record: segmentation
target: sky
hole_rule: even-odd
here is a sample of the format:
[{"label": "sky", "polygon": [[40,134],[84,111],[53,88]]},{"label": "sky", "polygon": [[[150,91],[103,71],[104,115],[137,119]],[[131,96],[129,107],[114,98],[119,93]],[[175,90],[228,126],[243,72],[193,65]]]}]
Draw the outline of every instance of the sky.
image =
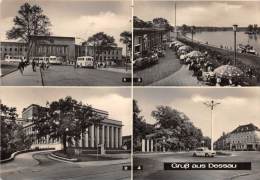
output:
[{"label": "sky", "polygon": [[155,124],[155,119],[151,116],[151,112],[156,109],[156,107],[160,105],[169,106],[187,115],[196,127],[200,128],[202,131],[204,136],[211,136],[211,128],[210,109],[206,107],[203,103],[204,102],[212,99],[222,104],[217,105],[213,113],[214,121],[214,134],[213,139],[215,140],[221,136],[223,132],[230,132],[240,125],[252,123],[260,128],[260,88],[163,88],[136,88],[134,91],[134,97],[138,102],[139,108],[142,110],[141,115],[145,118],[147,123]]},{"label": "sky", "polygon": [[[176,14],[177,21],[177,25],[183,25],[183,24],[199,26],[224,26],[228,27],[234,24],[238,24],[240,26],[248,26],[248,24],[258,24],[260,27],[260,1],[245,1],[241,2],[237,1],[217,1],[202,1],[198,2],[192,1],[177,1],[176,5],[177,9]],[[136,0],[135,5],[134,15],[146,21],[151,20],[156,17],[163,17],[167,19],[173,26],[174,24],[175,15],[174,8],[174,1],[165,1],[161,0],[154,1]],[[143,10],[146,9],[146,11]]]},{"label": "sky", "polygon": [[132,135],[132,108],[131,89],[129,88],[92,88],[68,88],[70,87],[62,88],[50,88],[52,87],[44,88],[38,88],[36,87],[32,88],[28,87],[24,88],[20,87],[12,88],[14,87],[0,87],[0,98],[2,101],[2,103],[10,107],[16,107],[18,115],[21,117],[21,113],[23,109],[27,107],[31,104],[36,104],[40,105],[45,106],[47,101],[51,102],[67,96],[70,96],[75,99],[82,102],[84,104],[88,104],[95,108],[108,111],[109,113],[109,118],[117,120],[122,121],[123,126],[122,133],[124,135]]},{"label": "sky", "polygon": [[[112,1],[104,0],[103,1],[97,0],[51,0],[27,0],[30,4],[36,4],[42,7],[43,11],[49,18],[52,24],[51,29],[52,35],[61,36],[67,36],[78,37],[75,42],[79,43],[85,40],[90,36],[97,32],[104,32],[115,37],[116,41],[119,45],[124,47],[122,43],[119,42],[120,37],[120,33],[126,30],[131,32],[131,8],[130,6],[131,2],[126,0],[116,0]],[[0,29],[0,40],[7,40],[5,35],[7,30],[11,29],[13,23],[13,19],[17,14],[18,9],[26,0],[4,0],[0,0],[0,20],[1,24]]]}]

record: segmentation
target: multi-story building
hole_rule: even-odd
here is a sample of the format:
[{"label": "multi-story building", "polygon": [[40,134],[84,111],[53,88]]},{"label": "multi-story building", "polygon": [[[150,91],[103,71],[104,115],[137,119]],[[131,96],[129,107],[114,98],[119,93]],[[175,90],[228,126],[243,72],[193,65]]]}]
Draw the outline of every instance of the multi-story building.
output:
[{"label": "multi-story building", "polygon": [[[75,61],[75,38],[73,37],[48,36],[34,36],[34,43],[30,52],[30,56],[37,57],[45,56],[46,57],[53,56],[62,57],[63,61],[66,62],[71,62]],[[27,44],[23,42],[0,42],[0,48],[1,60],[5,59],[6,55],[12,56],[22,56],[26,57],[27,51],[28,51],[27,46]]]},{"label": "multi-story building", "polygon": [[[229,133],[223,138],[218,142],[222,142],[222,143],[221,147],[227,150],[260,150],[260,129],[251,123],[246,125],[241,125],[231,132]],[[215,143],[217,149],[222,149],[220,148],[219,147],[219,143]]]},{"label": "multi-story building", "polygon": [[98,62],[104,62],[108,63],[108,64],[113,62],[118,63],[122,61],[122,47],[112,47],[108,49],[103,49],[102,51],[92,45],[87,44],[83,44],[84,50],[81,50],[82,54],[83,52],[85,56],[91,56],[96,58],[94,59]]},{"label": "multi-story building", "polygon": [[[108,116],[109,115],[107,111],[105,111],[93,108],[95,112],[104,117],[104,119],[101,123],[97,124],[93,124],[89,126],[83,136],[77,141],[74,140],[73,144],[68,144],[68,146],[76,147],[91,148],[95,148],[101,144],[105,149],[120,149],[122,146],[122,122],[117,120],[110,119]],[[61,139],[50,139],[49,136],[43,137],[37,140],[37,132],[34,128],[34,124],[32,120],[31,121],[32,117],[37,118],[37,109],[36,111],[38,105],[31,105],[24,109],[22,117],[30,119],[23,125],[26,135],[31,135],[33,142],[31,148],[49,148],[62,149]]]}]

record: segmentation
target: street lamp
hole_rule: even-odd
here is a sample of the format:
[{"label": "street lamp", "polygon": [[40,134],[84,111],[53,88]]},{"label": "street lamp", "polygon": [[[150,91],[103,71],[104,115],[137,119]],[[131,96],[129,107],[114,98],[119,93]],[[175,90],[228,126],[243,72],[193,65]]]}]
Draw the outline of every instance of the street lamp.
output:
[{"label": "street lamp", "polygon": [[238,25],[236,24],[233,25],[234,37],[234,64],[236,67],[236,34]]},{"label": "street lamp", "polygon": [[205,105],[211,109],[211,151],[213,151],[213,113],[214,107],[215,107],[221,103],[217,102],[216,102],[213,100],[205,102],[204,101],[204,105]]},{"label": "street lamp", "polygon": [[193,38],[194,28],[192,25],[191,30],[192,41],[193,43]]}]

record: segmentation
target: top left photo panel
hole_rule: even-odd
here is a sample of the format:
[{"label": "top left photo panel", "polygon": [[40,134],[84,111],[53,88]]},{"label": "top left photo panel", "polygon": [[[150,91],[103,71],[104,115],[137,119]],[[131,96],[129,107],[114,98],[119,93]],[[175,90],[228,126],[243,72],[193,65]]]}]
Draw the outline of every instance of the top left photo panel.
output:
[{"label": "top left photo panel", "polygon": [[87,0],[36,0],[32,1],[20,0],[0,0],[0,82],[0,86],[131,86],[132,68],[131,62],[132,50],[132,17],[131,0],[105,0],[101,1]]}]

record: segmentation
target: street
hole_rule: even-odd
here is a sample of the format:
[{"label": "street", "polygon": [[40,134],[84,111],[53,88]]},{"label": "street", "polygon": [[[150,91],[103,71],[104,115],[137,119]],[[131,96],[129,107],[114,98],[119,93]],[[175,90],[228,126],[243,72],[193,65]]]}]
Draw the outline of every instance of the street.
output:
[{"label": "street", "polygon": [[5,76],[1,77],[0,81],[1,85],[6,86],[128,86],[131,84],[122,82],[122,77],[131,77],[130,72],[124,74],[122,70],[112,69],[101,69],[103,70],[95,69],[79,68],[75,69],[73,66],[53,65],[49,69],[40,71],[37,67],[37,72],[33,72],[31,65],[30,65],[25,68],[23,75],[21,75],[20,71],[16,71]]},{"label": "street", "polygon": [[[231,179],[242,180],[260,180],[260,171],[259,173],[260,165],[260,152],[245,151],[241,152],[235,151],[237,152],[232,152],[232,156],[217,156],[213,158],[197,157],[192,157],[192,153],[188,153],[184,152],[182,153],[156,153],[138,154],[134,155],[134,165],[143,165],[144,171],[134,171],[134,180],[159,180],[166,180],[170,179],[175,180],[225,180]],[[166,162],[208,162],[252,162],[252,170],[250,171],[242,170],[238,171],[226,170],[185,170],[169,170],[167,171],[163,170],[163,163]]]},{"label": "street", "polygon": [[165,78],[173,74],[179,70],[182,66],[177,58],[175,54],[171,49],[167,49],[166,52],[166,56],[161,58],[159,58],[159,63],[141,70],[134,72],[134,77],[142,77],[143,82],[142,83],[134,84],[137,85],[149,85],[155,82]]},{"label": "street", "polygon": [[36,152],[21,154],[16,157],[14,161],[7,163],[1,165],[1,176],[2,180],[62,180],[84,180],[88,179],[95,180],[99,180],[103,179],[110,180],[125,180],[130,179],[131,174],[130,171],[123,171],[121,167],[125,164],[120,164],[106,165],[95,163],[98,165],[92,166],[94,165],[89,166],[83,162],[78,163],[70,163],[62,162],[50,159],[48,155],[50,153],[45,151],[46,152]]},{"label": "street", "polygon": [[198,81],[196,77],[192,76],[192,72],[188,70],[188,66],[180,64],[179,60],[171,49],[167,49],[166,52],[166,56],[162,58],[159,58],[159,63],[141,70],[139,70],[134,73],[134,77],[142,77],[143,82],[141,83],[137,83],[134,85],[138,85],[159,86],[198,86],[202,84]]}]

